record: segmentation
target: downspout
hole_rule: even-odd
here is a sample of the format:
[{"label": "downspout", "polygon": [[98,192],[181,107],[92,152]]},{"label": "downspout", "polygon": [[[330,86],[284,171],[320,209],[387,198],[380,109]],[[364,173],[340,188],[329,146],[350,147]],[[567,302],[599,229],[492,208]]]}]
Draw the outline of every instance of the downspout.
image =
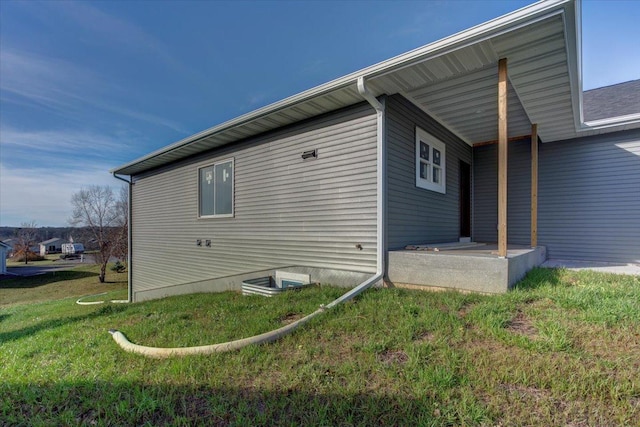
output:
[{"label": "downspout", "polygon": [[386,271],[386,191],[385,187],[386,177],[385,105],[379,101],[374,95],[369,92],[365,82],[364,77],[360,76],[357,81],[357,88],[360,95],[376,110],[377,118],[377,181],[376,185],[377,193],[377,221],[376,225],[377,233],[377,246],[376,271],[375,275],[331,303],[327,305],[327,308],[331,308],[336,305],[352,298],[379,281],[384,279]]},{"label": "downspout", "polygon": [[[321,305],[316,311],[290,324],[275,330],[255,336],[228,342],[216,344],[191,347],[161,348],[143,346],[130,342],[122,332],[114,329],[108,330],[114,340],[126,351],[154,358],[160,358],[200,354],[208,354],[231,351],[253,344],[260,344],[274,341],[292,332],[300,326],[329,309],[358,295],[384,278],[386,270],[386,229],[385,225],[386,217],[386,195],[385,186],[386,178],[385,111],[384,103],[379,102],[367,89],[363,77],[359,77],[357,82],[358,92],[377,111],[377,180],[376,184],[377,198],[376,208],[377,212],[377,241],[376,272],[373,276],[325,306]],[[131,182],[129,194],[131,198]],[[129,207],[131,214],[131,203]],[[131,233],[131,223],[129,230]]]},{"label": "downspout", "polygon": [[128,298],[127,302],[131,303],[133,299],[132,284],[132,188],[133,184],[132,177],[128,180],[118,176],[114,171],[113,173],[113,177],[127,183],[128,185],[128,206],[127,219],[128,233],[127,237],[128,241],[127,250],[128,248],[127,257],[128,289]]}]

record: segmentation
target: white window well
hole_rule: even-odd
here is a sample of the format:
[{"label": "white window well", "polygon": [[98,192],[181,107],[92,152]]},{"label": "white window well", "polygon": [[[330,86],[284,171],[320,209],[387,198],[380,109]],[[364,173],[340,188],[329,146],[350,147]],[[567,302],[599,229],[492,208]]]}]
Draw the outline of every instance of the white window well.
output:
[{"label": "white window well", "polygon": [[416,127],[415,155],[416,171],[416,186],[425,189],[441,193],[446,194],[446,147],[444,143],[420,128]]},{"label": "white window well", "polygon": [[234,203],[234,159],[227,159],[208,166],[202,167],[198,169],[199,195],[199,205],[198,216],[201,218],[226,217],[232,217],[234,213],[233,207]]}]

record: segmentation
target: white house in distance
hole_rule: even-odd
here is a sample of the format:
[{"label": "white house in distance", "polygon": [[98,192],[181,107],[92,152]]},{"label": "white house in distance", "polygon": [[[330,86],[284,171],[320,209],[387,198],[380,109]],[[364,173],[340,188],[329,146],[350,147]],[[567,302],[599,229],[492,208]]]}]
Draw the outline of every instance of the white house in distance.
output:
[{"label": "white house in distance", "polygon": [[52,238],[47,240],[46,240],[39,243],[39,252],[41,256],[52,253],[61,253],[62,244],[65,243],[65,240],[61,238]]},{"label": "white house in distance", "polygon": [[15,244],[16,244],[15,239],[10,238],[3,241],[2,242],[3,244],[7,246],[7,256],[12,257]]},{"label": "white house in distance", "polygon": [[[550,0],[536,3],[490,21],[290,97],[201,132],[110,171],[115,175],[127,176],[130,183],[130,298],[135,301],[184,293],[240,289],[243,281],[272,275],[274,270],[311,275],[311,281],[348,286],[382,281],[393,286],[446,287],[487,292],[504,292],[544,258],[640,263],[640,80],[584,92],[582,86],[580,1]],[[430,252],[415,250],[423,246],[452,247],[484,243],[486,248]]]},{"label": "white house in distance", "polygon": [[6,274],[6,261],[7,255],[11,249],[12,248],[8,245],[2,242],[0,242],[0,275],[2,275]]}]

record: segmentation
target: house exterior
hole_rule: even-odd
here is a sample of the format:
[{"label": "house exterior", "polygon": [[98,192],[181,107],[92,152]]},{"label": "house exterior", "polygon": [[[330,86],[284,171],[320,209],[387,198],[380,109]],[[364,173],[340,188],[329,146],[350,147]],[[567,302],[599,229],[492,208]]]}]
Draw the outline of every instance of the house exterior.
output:
[{"label": "house exterior", "polygon": [[10,257],[14,255],[13,254],[14,247],[16,243],[15,239],[10,238],[3,241],[2,242],[6,247],[6,256]]},{"label": "house exterior", "polygon": [[130,298],[135,301],[183,293],[238,289],[242,280],[261,277],[275,269],[311,275],[313,281],[353,286],[363,281],[395,281],[389,274],[389,254],[408,245],[469,240],[498,243],[497,258],[510,259],[509,244],[545,247],[548,257],[640,263],[640,95],[635,81],[627,84],[629,108],[615,107],[621,88],[611,87],[583,93],[580,77],[580,3],[572,0],[543,1],[265,107],[199,133],[110,171],[117,177],[128,176],[130,195]]},{"label": "house exterior", "polygon": [[61,253],[62,244],[65,243],[65,240],[60,238],[52,238],[39,243],[39,252],[42,257],[47,254],[56,253]]},{"label": "house exterior", "polygon": [[6,266],[6,259],[11,248],[10,246],[0,241],[0,275],[3,275],[7,273]]}]

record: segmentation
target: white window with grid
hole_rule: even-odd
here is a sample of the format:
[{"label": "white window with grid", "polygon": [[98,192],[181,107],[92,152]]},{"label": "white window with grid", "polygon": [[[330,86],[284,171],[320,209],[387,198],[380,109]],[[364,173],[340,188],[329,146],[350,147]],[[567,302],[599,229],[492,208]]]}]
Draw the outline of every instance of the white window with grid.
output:
[{"label": "white window with grid", "polygon": [[415,155],[416,159],[416,186],[424,189],[446,194],[446,147],[444,143],[420,128],[416,127]]}]

